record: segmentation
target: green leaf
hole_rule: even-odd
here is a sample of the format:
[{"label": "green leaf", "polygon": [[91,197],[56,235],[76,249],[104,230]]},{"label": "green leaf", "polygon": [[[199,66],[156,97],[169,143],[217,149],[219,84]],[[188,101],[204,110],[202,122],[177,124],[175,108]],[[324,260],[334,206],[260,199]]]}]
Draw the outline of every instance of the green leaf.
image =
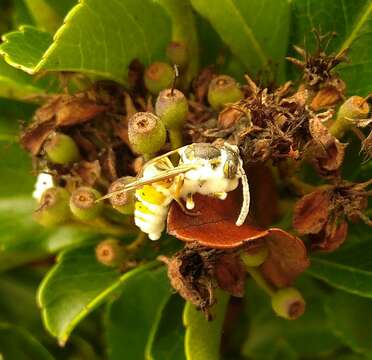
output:
[{"label": "green leaf", "polygon": [[38,302],[42,310],[42,315],[45,326],[50,333],[57,338],[60,344],[64,344],[67,340],[71,332],[79,322],[98,306],[119,289],[122,284],[138,273],[156,266],[156,263],[150,263],[144,266],[136,268],[135,270],[122,274],[116,269],[105,266],[97,261],[94,246],[89,245],[66,251],[60,254],[56,264],[44,279],[38,291]]},{"label": "green leaf", "polygon": [[0,47],[0,54],[4,56],[5,61],[12,66],[21,69],[29,74],[33,74],[35,69],[43,55],[52,43],[53,39],[51,34],[49,33],[28,25],[24,25],[19,28],[19,31],[14,31],[3,35],[4,42]]},{"label": "green leaf", "polygon": [[184,306],[184,300],[177,294],[172,296],[164,308],[154,336],[147,344],[146,351],[146,359],[151,360],[186,360],[184,352],[185,330],[182,321],[182,314]]},{"label": "green leaf", "polygon": [[141,359],[145,358],[147,344],[152,342],[156,329],[164,308],[171,295],[169,283],[165,267],[161,267],[154,270],[137,273],[124,283],[120,297],[111,303],[108,308],[106,322],[106,335],[108,347],[108,358],[112,360],[128,358],[129,359]]},{"label": "green leaf", "polygon": [[216,295],[217,302],[212,309],[213,320],[208,322],[201,311],[198,311],[194,305],[188,302],[185,307],[183,317],[183,321],[186,328],[185,341],[186,360],[216,360],[220,359],[220,346],[223,323],[229,299],[229,295],[226,293],[221,291]]},{"label": "green leaf", "polygon": [[46,92],[43,81],[37,81],[31,76],[27,74],[20,70],[16,69],[5,62],[4,59],[0,58],[0,97],[19,99],[21,100],[28,95],[32,95]]},{"label": "green leaf", "polygon": [[[35,73],[42,70],[61,71],[75,71],[115,80],[120,83],[127,84],[128,66],[132,60],[138,59],[146,65],[163,57],[164,51],[170,39],[170,22],[164,10],[151,0],[143,0],[139,2],[135,0],[115,0],[106,2],[101,0],[83,0],[70,11],[65,19],[65,23],[57,32],[51,45],[46,49],[46,34],[31,32],[35,37],[35,41],[25,40],[27,32],[20,32],[18,36],[5,36],[9,39],[0,46],[0,50],[11,65],[20,67],[31,73]],[[28,47],[19,52],[20,45],[27,42]]]},{"label": "green leaf", "polygon": [[9,359],[26,360],[34,359],[43,360],[52,360],[53,358],[47,350],[35,339],[27,332],[23,329],[8,324],[2,323],[0,325],[0,358],[5,360]]},{"label": "green leaf", "polygon": [[314,49],[314,38],[311,33],[312,28],[319,30],[323,33],[335,31],[338,35],[330,44],[328,51],[333,51],[337,53],[347,48],[350,48],[348,55],[350,62],[337,67],[337,71],[346,82],[348,93],[352,95],[357,94],[362,96],[366,95],[372,91],[372,84],[370,80],[372,76],[372,4],[370,0],[356,0],[352,1],[336,0],[309,0],[305,1],[301,0],[292,0],[293,13],[292,18],[292,31],[291,44],[303,45],[305,37],[307,49]]},{"label": "green leaf", "polygon": [[314,281],[309,278],[301,278],[297,287],[303,294],[306,301],[306,309],[304,314],[298,319],[294,321],[290,321],[276,317],[272,310],[270,298],[251,281],[248,282],[246,292],[248,308],[247,309],[250,326],[246,341],[243,347],[243,354],[248,357],[254,360],[281,359],[287,358],[279,355],[282,353],[291,354],[291,358],[299,358],[302,356],[308,358],[314,358],[318,356],[331,353],[341,347],[342,345],[326,322],[323,304],[327,295]]},{"label": "green leaf", "polygon": [[34,201],[29,198],[17,197],[15,198],[6,198],[0,199],[0,231],[1,235],[0,242],[0,271],[39,259],[68,247],[82,243],[97,236],[90,231],[71,226],[66,226],[56,229],[46,229],[37,224],[31,217],[36,205]]},{"label": "green leaf", "polygon": [[[359,242],[352,245],[346,245],[339,250],[331,254],[318,255],[311,260],[311,267],[306,271],[311,275],[326,282],[331,285],[342,290],[364,297],[372,298],[372,246],[371,241],[361,242],[359,237]],[[366,226],[359,229],[359,236],[364,236],[366,240],[370,240],[370,231]],[[347,242],[352,243],[352,237],[349,236]],[[356,232],[353,236],[358,236]],[[361,230],[364,229],[364,235]]]},{"label": "green leaf", "polygon": [[371,310],[372,306],[372,300],[351,295],[341,291],[337,291],[331,295],[325,305],[326,312],[329,322],[333,329],[334,333],[342,339],[344,343],[348,345],[354,351],[358,353],[362,353],[368,356],[368,358],[372,358],[371,326],[372,322],[372,314]]},{"label": "green leaf", "polygon": [[209,20],[222,39],[229,47],[234,55],[242,62],[249,73],[256,74],[260,71],[265,69],[271,64],[275,63],[283,65],[283,60],[287,50],[289,27],[289,2],[285,0],[269,1],[271,0],[253,0],[249,1],[241,0],[220,0],[214,1],[212,6],[209,0],[191,0],[191,2],[197,12]]}]

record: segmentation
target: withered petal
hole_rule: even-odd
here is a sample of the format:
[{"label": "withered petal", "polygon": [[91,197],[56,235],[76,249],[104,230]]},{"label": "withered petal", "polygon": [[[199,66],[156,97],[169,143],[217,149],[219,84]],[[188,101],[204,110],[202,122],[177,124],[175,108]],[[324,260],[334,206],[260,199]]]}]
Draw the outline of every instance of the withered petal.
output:
[{"label": "withered petal", "polygon": [[267,258],[260,268],[265,278],[277,287],[283,287],[288,286],[304,271],[309,267],[310,261],[308,257],[306,248],[302,240],[297,237],[290,234],[285,231],[278,228],[271,228],[268,235],[265,238],[267,242],[269,250],[269,254]]},{"label": "withered petal", "polygon": [[196,241],[207,247],[221,249],[234,248],[261,238],[268,234],[268,231],[253,225],[251,219],[247,219],[245,223],[241,226],[236,226],[235,223],[239,214],[241,203],[239,193],[235,190],[224,200],[220,200],[215,198],[198,194],[194,194],[195,208],[193,211],[195,215],[186,215],[177,203],[173,202],[168,213],[167,228],[168,233],[186,242],[192,241]]},{"label": "withered petal", "polygon": [[329,213],[330,197],[328,191],[318,190],[304,196],[296,203],[294,210],[293,221],[293,225],[296,230],[301,234],[315,234],[321,231],[328,219]]},{"label": "withered petal", "polygon": [[337,225],[336,222],[328,223],[324,230],[320,233],[316,235],[311,236],[312,245],[312,249],[321,251],[326,252],[331,252],[337,249],[346,239],[348,232],[348,222],[344,221]]}]

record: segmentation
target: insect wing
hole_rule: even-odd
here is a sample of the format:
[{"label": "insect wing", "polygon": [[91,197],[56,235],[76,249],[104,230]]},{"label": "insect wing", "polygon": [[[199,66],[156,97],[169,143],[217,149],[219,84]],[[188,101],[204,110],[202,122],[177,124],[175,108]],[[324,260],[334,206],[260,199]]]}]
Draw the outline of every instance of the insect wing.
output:
[{"label": "insect wing", "polygon": [[185,165],[182,165],[166,171],[156,176],[146,179],[140,179],[133,182],[125,186],[120,190],[115,191],[108,194],[97,200],[100,201],[109,198],[120,193],[137,189],[145,185],[151,184],[160,181],[168,179],[184,173],[190,170],[198,168],[198,166],[194,164],[189,164]]}]

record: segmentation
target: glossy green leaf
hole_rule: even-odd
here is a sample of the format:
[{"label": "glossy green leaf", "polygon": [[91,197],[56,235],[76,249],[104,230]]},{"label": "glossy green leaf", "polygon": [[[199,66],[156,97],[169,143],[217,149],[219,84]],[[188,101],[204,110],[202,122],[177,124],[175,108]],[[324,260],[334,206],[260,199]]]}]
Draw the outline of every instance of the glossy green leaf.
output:
[{"label": "glossy green leaf", "polygon": [[146,360],[186,360],[184,351],[185,331],[182,321],[182,314],[184,307],[184,300],[177,294],[172,296],[162,311],[161,317],[154,335],[147,344],[146,351]]},{"label": "glossy green leaf", "polygon": [[299,358],[302,356],[306,358],[310,358],[331,353],[341,347],[342,345],[326,322],[323,304],[328,295],[314,282],[307,278],[301,278],[297,287],[302,293],[306,301],[306,309],[304,315],[294,321],[290,321],[276,317],[272,309],[270,298],[251,281],[248,282],[246,291],[247,303],[247,313],[250,323],[250,327],[243,348],[243,354],[253,360],[282,359],[281,353],[290,354],[292,358]]},{"label": "glossy green leaf", "polygon": [[328,51],[333,51],[337,53],[347,48],[350,48],[348,55],[350,62],[337,67],[337,71],[346,82],[349,95],[350,94],[366,95],[372,91],[372,85],[371,81],[372,73],[372,4],[370,0],[355,0],[351,1],[337,0],[292,0],[292,6],[293,10],[291,44],[303,45],[305,37],[307,49],[314,49],[314,38],[310,31],[314,28],[319,30],[323,33],[336,31],[337,36],[330,44]]},{"label": "glossy green leaf", "polygon": [[[370,236],[370,229],[366,226],[358,230],[355,236],[359,236],[359,242],[354,245],[346,245],[339,250],[331,254],[318,255],[312,258],[310,268],[306,271],[311,275],[322,280],[335,287],[348,292],[361,296],[372,298],[372,246]],[[361,241],[362,235],[367,241]],[[352,243],[350,236],[348,242]]]},{"label": "glossy green leaf", "polygon": [[4,42],[0,47],[0,54],[4,56],[4,58],[7,63],[28,73],[33,74],[35,69],[43,55],[53,42],[52,34],[28,25],[23,25],[18,31],[14,31],[3,35]]},{"label": "glossy green leaf", "polygon": [[97,236],[89,230],[71,226],[66,226],[55,229],[46,229],[37,224],[31,217],[36,205],[34,201],[29,198],[18,197],[12,198],[4,198],[0,199],[0,271],[36,260],[57,252],[65,248],[85,242],[95,238]]},{"label": "glossy green leaf", "polygon": [[64,344],[67,340],[71,332],[79,322],[111,295],[119,290],[120,286],[133,276],[143,271],[154,267],[157,263],[150,263],[142,267],[139,267],[132,271],[122,274],[117,269],[105,266],[97,261],[95,254],[95,247],[91,245],[87,245],[79,248],[66,251],[60,254],[56,264],[44,279],[38,291],[38,302],[42,310],[42,315],[45,326],[50,333],[57,338],[60,344]]},{"label": "glossy green leaf", "polygon": [[151,343],[156,331],[157,325],[161,318],[162,312],[171,295],[171,291],[165,267],[160,267],[157,269],[136,273],[127,280],[123,285],[121,294],[119,298],[111,303],[108,308],[106,322],[106,332],[108,351],[108,358],[111,360],[120,360],[125,358],[132,359],[141,359],[145,358],[147,343]]},{"label": "glossy green leaf", "polygon": [[344,343],[348,345],[352,350],[358,353],[362,353],[368,356],[368,358],[372,358],[372,337],[371,333],[372,329],[372,314],[371,310],[372,306],[372,300],[351,295],[341,291],[337,291],[330,296],[325,307],[328,320],[333,329],[334,333],[342,339]]},{"label": "glossy green leaf", "polygon": [[4,323],[0,323],[0,358],[5,360],[9,359],[24,360],[36,359],[41,360],[52,360],[53,358],[49,352],[35,339],[34,339],[32,335],[22,328],[20,328]]},{"label": "glossy green leaf", "polygon": [[213,306],[212,311],[213,320],[208,322],[202,312],[198,311],[194,305],[190,303],[186,303],[183,316],[183,321],[186,328],[185,341],[186,360],[202,360],[206,359],[211,360],[215,360],[220,359],[220,346],[223,323],[229,299],[229,295],[226,293],[221,291],[216,294],[217,303]]},{"label": "glossy green leaf", "polygon": [[[35,41],[29,39],[25,40],[27,32],[11,33],[6,36],[7,40],[0,48],[6,59],[11,65],[22,68],[32,74],[42,70],[63,71],[74,71],[114,80],[126,84],[128,67],[132,60],[138,59],[147,65],[164,57],[164,51],[170,40],[170,22],[165,10],[151,0],[143,0],[139,2],[135,0],[115,0],[107,2],[99,0],[84,0],[74,7],[68,14],[63,25],[55,34],[53,43],[46,49],[47,41],[47,35],[33,30],[32,33],[35,37]],[[28,46],[20,51],[20,45],[26,42]]]},{"label": "glossy green leaf", "polygon": [[244,65],[247,71],[252,74],[256,74],[265,69],[270,65],[277,64],[283,65],[283,60],[287,50],[289,29],[289,2],[285,0],[269,1],[271,0],[253,0],[249,1],[241,0],[220,0],[214,1],[212,6],[210,1],[206,0],[190,0],[195,10],[209,21],[233,53]]}]

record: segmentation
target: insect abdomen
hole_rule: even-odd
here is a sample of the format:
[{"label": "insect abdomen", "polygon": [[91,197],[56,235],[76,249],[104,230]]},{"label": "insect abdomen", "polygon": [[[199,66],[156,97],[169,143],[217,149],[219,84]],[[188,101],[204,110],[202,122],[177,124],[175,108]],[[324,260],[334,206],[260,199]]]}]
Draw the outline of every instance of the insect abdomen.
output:
[{"label": "insect abdomen", "polygon": [[154,186],[146,185],[136,191],[135,195],[138,200],[135,205],[135,211],[134,215],[135,219],[135,223],[145,234],[146,232],[151,240],[158,240],[161,236],[161,234],[164,229],[169,206],[172,199],[170,196],[159,191]]}]

